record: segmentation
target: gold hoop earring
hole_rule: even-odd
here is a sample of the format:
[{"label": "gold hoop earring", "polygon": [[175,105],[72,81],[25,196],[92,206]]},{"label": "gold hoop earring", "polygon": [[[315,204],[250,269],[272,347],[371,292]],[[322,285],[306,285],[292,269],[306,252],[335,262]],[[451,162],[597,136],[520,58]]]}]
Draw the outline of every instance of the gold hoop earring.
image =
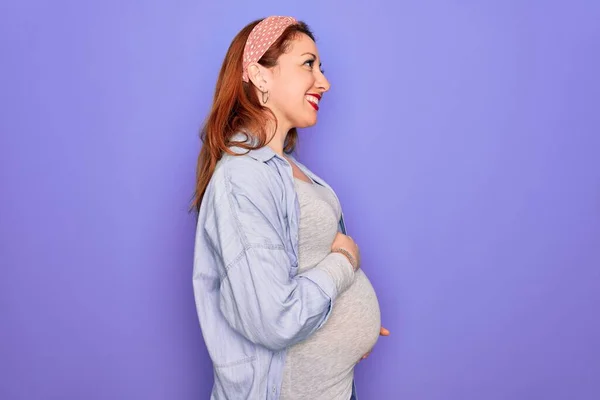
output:
[{"label": "gold hoop earring", "polygon": [[265,104],[266,104],[269,98],[269,91],[264,91],[266,92],[262,92],[262,103]]}]

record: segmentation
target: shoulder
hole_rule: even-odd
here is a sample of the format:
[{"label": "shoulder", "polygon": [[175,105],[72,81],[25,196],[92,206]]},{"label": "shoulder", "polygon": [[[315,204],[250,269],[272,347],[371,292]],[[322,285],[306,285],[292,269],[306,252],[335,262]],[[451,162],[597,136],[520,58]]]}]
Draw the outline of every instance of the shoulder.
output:
[{"label": "shoulder", "polygon": [[239,155],[233,156],[226,153],[218,163],[211,179],[210,185],[215,192],[215,194],[220,193],[234,195],[238,194],[251,195],[262,195],[279,192],[283,190],[281,179],[275,168],[262,161],[253,158],[247,155]]}]

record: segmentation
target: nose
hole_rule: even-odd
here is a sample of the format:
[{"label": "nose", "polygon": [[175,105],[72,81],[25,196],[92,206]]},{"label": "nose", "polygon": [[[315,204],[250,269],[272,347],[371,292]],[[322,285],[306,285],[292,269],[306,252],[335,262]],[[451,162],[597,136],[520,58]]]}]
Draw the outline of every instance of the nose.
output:
[{"label": "nose", "polygon": [[317,75],[315,83],[316,87],[323,93],[327,92],[330,88],[331,86],[329,82],[322,72],[321,71],[317,69]]}]

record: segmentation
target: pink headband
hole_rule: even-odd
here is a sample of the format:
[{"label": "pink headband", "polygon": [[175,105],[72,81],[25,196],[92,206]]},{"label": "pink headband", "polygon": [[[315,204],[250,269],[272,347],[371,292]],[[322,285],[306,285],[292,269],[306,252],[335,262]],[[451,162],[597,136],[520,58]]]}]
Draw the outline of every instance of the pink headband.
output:
[{"label": "pink headband", "polygon": [[270,47],[282,34],[285,29],[289,26],[298,22],[294,17],[276,16],[271,16],[264,19],[253,28],[246,42],[243,57],[243,74],[242,78],[245,82],[249,81],[247,68],[251,63],[258,62]]}]

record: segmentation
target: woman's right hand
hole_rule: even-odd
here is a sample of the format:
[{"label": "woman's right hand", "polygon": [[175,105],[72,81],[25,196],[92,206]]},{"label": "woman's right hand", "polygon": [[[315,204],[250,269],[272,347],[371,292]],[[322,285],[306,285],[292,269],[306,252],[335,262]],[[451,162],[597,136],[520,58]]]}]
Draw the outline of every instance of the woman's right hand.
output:
[{"label": "woman's right hand", "polygon": [[348,252],[355,259],[350,260],[354,267],[355,271],[359,268],[360,264],[360,254],[358,246],[350,236],[337,232],[331,247],[332,251],[336,251],[336,249],[342,249]]}]

